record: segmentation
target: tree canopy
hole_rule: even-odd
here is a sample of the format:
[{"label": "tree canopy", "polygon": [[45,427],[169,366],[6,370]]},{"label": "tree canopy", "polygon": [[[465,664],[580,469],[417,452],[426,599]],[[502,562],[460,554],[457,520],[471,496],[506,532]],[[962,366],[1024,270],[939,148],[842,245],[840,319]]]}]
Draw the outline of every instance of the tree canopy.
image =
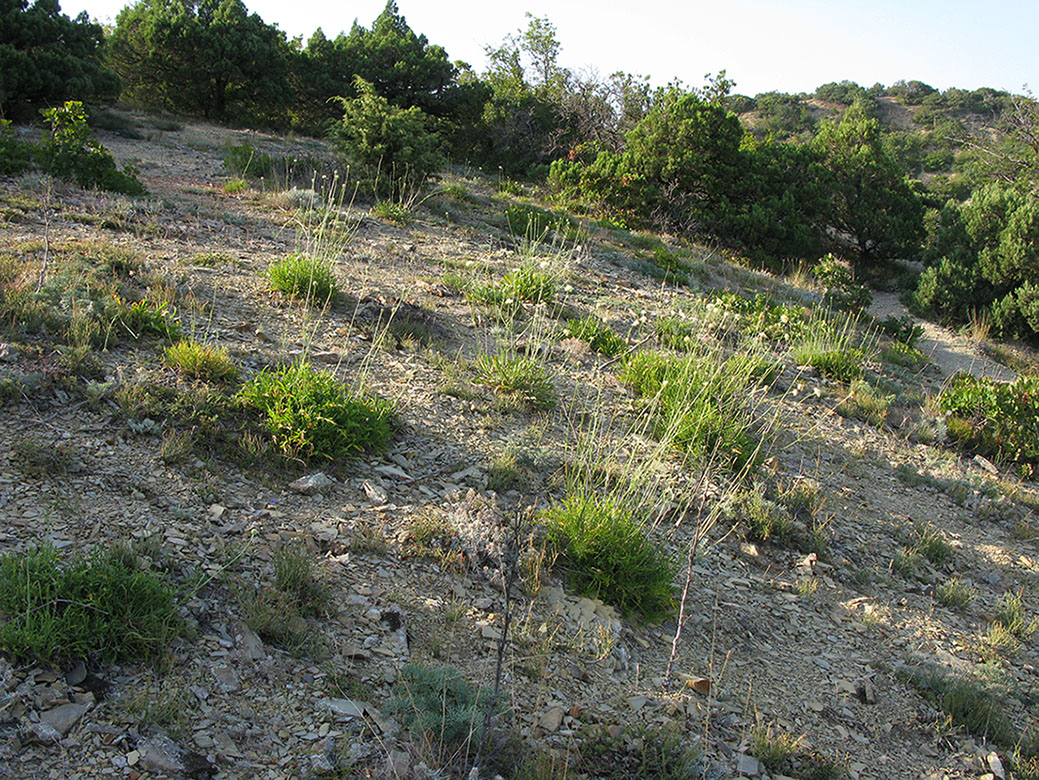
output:
[{"label": "tree canopy", "polygon": [[84,13],[73,20],[61,13],[58,0],[37,0],[30,6],[27,0],[0,0],[0,115],[12,118],[26,118],[34,116],[38,107],[58,105],[71,96],[79,100],[112,99],[118,95],[120,86],[118,77],[101,63],[103,31],[100,25],[91,23]]},{"label": "tree canopy", "polygon": [[284,33],[248,12],[241,0],[142,0],[121,10],[110,43],[110,62],[124,80],[125,94],[134,101],[220,121],[255,122],[265,120],[277,123],[292,96],[288,79],[289,49]]}]

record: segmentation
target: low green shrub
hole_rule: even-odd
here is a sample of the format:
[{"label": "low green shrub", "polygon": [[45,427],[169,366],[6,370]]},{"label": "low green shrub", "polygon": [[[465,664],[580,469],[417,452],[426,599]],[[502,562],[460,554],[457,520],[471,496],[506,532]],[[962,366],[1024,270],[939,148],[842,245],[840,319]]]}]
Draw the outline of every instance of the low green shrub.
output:
[{"label": "low green shrub", "polygon": [[758,293],[752,298],[747,298],[733,292],[717,293],[707,301],[706,310],[710,318],[727,320],[738,332],[751,337],[755,336],[777,342],[789,342],[804,331],[806,322],[804,311],[801,307],[776,302],[763,293]]},{"label": "low green shrub", "polygon": [[576,228],[571,219],[531,205],[515,204],[506,208],[505,215],[508,228],[510,233],[521,238],[525,238],[535,243],[543,241],[551,231],[561,233],[565,237],[574,232]]},{"label": "low green shrub", "polygon": [[528,263],[508,273],[497,283],[484,283],[466,284],[465,289],[467,298],[472,302],[493,305],[507,311],[517,311],[522,303],[551,303],[556,293],[556,282],[554,277],[543,270],[535,264]]},{"label": "low green shrub", "polygon": [[976,590],[958,577],[953,577],[937,585],[935,589],[935,595],[940,604],[949,608],[964,610],[976,596]]},{"label": "low green shrub", "polygon": [[637,616],[645,620],[659,620],[670,614],[674,605],[673,583],[674,567],[666,551],[650,539],[643,522],[613,498],[587,495],[575,495],[553,505],[541,515],[550,542],[560,553],[571,582],[577,591],[615,606],[625,616]]},{"label": "low green shrub", "polygon": [[1003,383],[984,377],[979,378],[966,374],[957,374],[937,398],[938,407],[948,413],[947,425],[949,434],[963,449],[995,459],[998,463],[1016,463],[1023,474],[1034,475],[1039,464],[1039,376],[1022,376],[1012,383]]},{"label": "low green shrub", "polygon": [[697,345],[700,329],[694,322],[676,317],[664,317],[656,321],[654,327],[659,342],[663,345],[679,351],[689,351]]},{"label": "low green shrub", "polygon": [[292,254],[272,264],[267,270],[266,275],[271,289],[318,307],[327,305],[339,295],[339,288],[330,261],[320,258],[297,254]]},{"label": "low green shrub", "polygon": [[136,177],[136,170],[128,164],[121,171],[117,166],[110,152],[97,142],[87,124],[85,110],[82,103],[77,101],[67,101],[61,106],[40,110],[44,117],[50,124],[50,133],[35,150],[34,155],[39,167],[55,176],[73,182],[80,187],[101,189],[132,195],[141,195],[145,193],[144,187]]},{"label": "low green shrub", "polygon": [[388,444],[392,434],[393,408],[389,402],[373,398],[362,397],[350,391],[331,373],[314,369],[305,360],[299,360],[284,368],[264,370],[244,385],[237,395],[245,404],[259,412],[276,445],[288,456],[306,461],[335,459],[356,456],[363,452],[381,450]]},{"label": "low green shrub", "polygon": [[88,558],[73,559],[61,565],[58,554],[52,547],[44,546],[22,554],[10,553],[0,559],[0,649],[12,659],[44,664],[98,657],[106,661],[146,658],[159,653],[178,631],[174,593],[154,572],[134,567],[136,561],[123,555],[98,552]]},{"label": "low green shrub", "polygon": [[171,340],[178,338],[181,333],[180,323],[177,321],[175,309],[165,301],[157,302],[146,298],[128,304],[117,296],[113,296],[106,308],[106,314],[112,325],[118,325],[121,334],[135,340],[147,337],[161,338]]},{"label": "low green shrub", "polygon": [[533,357],[498,353],[493,355],[480,355],[475,364],[477,375],[476,382],[490,388],[503,400],[521,406],[534,409],[549,409],[555,407],[555,395],[553,386],[544,365]]},{"label": "low green shrub", "polygon": [[1005,703],[992,687],[974,678],[934,669],[911,669],[901,674],[902,679],[913,686],[919,693],[939,707],[956,726],[961,726],[976,737],[990,740],[998,746],[1012,747],[1016,740],[1016,731],[1006,713]]},{"label": "low green shrub", "polygon": [[626,349],[627,345],[625,341],[615,333],[600,319],[593,317],[568,320],[563,331],[565,337],[579,339],[587,343],[592,350],[609,358],[615,357]]}]

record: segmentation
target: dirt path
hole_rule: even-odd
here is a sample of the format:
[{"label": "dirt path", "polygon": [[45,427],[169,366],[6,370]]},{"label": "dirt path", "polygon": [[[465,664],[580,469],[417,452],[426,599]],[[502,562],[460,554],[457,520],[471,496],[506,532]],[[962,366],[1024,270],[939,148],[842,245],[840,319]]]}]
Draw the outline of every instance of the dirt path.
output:
[{"label": "dirt path", "polygon": [[[969,339],[933,322],[913,318],[923,329],[923,334],[916,346],[939,367],[943,375],[947,377],[959,372],[966,372],[978,377],[983,376],[1010,382],[1016,380],[1016,373],[988,357]],[[874,292],[874,299],[870,311],[875,317],[884,318],[891,316],[904,317],[910,313],[895,293]]]}]

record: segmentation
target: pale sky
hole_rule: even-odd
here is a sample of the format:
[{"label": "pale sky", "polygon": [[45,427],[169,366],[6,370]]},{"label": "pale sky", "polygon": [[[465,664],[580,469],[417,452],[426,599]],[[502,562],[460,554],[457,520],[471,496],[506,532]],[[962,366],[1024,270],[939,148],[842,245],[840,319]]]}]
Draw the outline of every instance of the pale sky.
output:
[{"label": "pale sky", "polygon": [[[677,77],[690,86],[703,86],[705,74],[724,70],[736,83],[735,92],[752,95],[763,91],[810,92],[823,83],[848,79],[868,87],[877,82],[889,85],[899,79],[918,79],[940,89],[991,87],[1019,93],[1026,83],[1039,93],[1039,3],[1034,0],[697,0],[686,1],[532,0],[515,4],[488,0],[398,0],[398,7],[413,30],[445,48],[450,59],[468,61],[479,73],[485,69],[484,47],[527,25],[524,11],[549,18],[556,27],[562,65],[579,71],[591,68],[604,77],[617,69],[648,76],[656,86]],[[368,28],[385,5],[385,0],[322,2],[318,0],[245,0],[247,8],[292,36],[307,38],[319,26],[330,37],[349,29],[355,19]],[[65,0],[61,10],[74,18],[82,9],[101,23],[112,22],[125,3],[120,0]]]}]

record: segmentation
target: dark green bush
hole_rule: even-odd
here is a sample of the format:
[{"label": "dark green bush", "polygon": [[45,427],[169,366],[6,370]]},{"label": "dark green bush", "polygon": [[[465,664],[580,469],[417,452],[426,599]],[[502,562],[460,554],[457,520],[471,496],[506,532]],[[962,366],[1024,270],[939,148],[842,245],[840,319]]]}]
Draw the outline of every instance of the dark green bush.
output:
[{"label": "dark green bush", "polygon": [[573,233],[576,229],[572,219],[534,206],[518,204],[506,208],[505,214],[509,232],[514,235],[535,242],[543,241],[549,233],[555,231],[565,236]]},{"label": "dark green bush", "polygon": [[384,449],[392,436],[393,404],[378,399],[361,397],[351,392],[331,373],[313,369],[307,361],[300,360],[287,367],[276,370],[266,369],[251,380],[240,390],[239,396],[245,404],[261,413],[264,423],[277,445],[286,455],[306,461],[315,459],[328,460],[356,456],[363,452]]},{"label": "dark green bush", "polygon": [[633,777],[642,780],[699,780],[704,777],[704,769],[698,752],[690,747],[688,736],[675,727],[654,726],[627,731],[615,737],[603,732],[582,741],[577,748],[577,758],[573,765],[574,776],[585,776],[599,780],[628,780]]},{"label": "dark green bush", "polygon": [[921,276],[917,288],[910,301],[914,310],[925,316],[945,322],[966,322],[971,311],[985,300],[979,300],[979,279],[976,268],[961,259],[943,257],[937,264],[926,269]]},{"label": "dark green bush", "polygon": [[0,120],[0,175],[9,176],[21,174],[30,168],[32,164],[33,148],[30,143],[19,140],[16,136],[9,120]]},{"label": "dark green bush", "polygon": [[348,100],[342,98],[343,118],[331,129],[330,138],[334,146],[349,160],[356,165],[363,187],[372,191],[379,198],[404,199],[421,189],[429,179],[445,165],[446,161],[440,151],[440,141],[437,135],[429,130],[427,116],[417,107],[403,109],[393,105],[376,93],[373,85],[358,77],[355,81],[358,97]]},{"label": "dark green bush", "polygon": [[97,553],[89,559],[77,559],[60,566],[58,553],[52,547],[41,547],[23,554],[10,553],[0,558],[0,649],[12,658],[42,664],[98,657],[106,661],[143,658],[156,655],[177,632],[176,608],[173,591],[152,572],[136,568],[134,559],[118,554]]},{"label": "dark green bush", "polygon": [[612,497],[577,495],[555,504],[543,513],[541,518],[547,529],[549,541],[559,550],[572,583],[578,592],[599,599],[615,607],[626,616],[634,615],[646,620],[658,620],[668,615],[673,609],[673,565],[665,550],[649,538],[644,523]]}]

